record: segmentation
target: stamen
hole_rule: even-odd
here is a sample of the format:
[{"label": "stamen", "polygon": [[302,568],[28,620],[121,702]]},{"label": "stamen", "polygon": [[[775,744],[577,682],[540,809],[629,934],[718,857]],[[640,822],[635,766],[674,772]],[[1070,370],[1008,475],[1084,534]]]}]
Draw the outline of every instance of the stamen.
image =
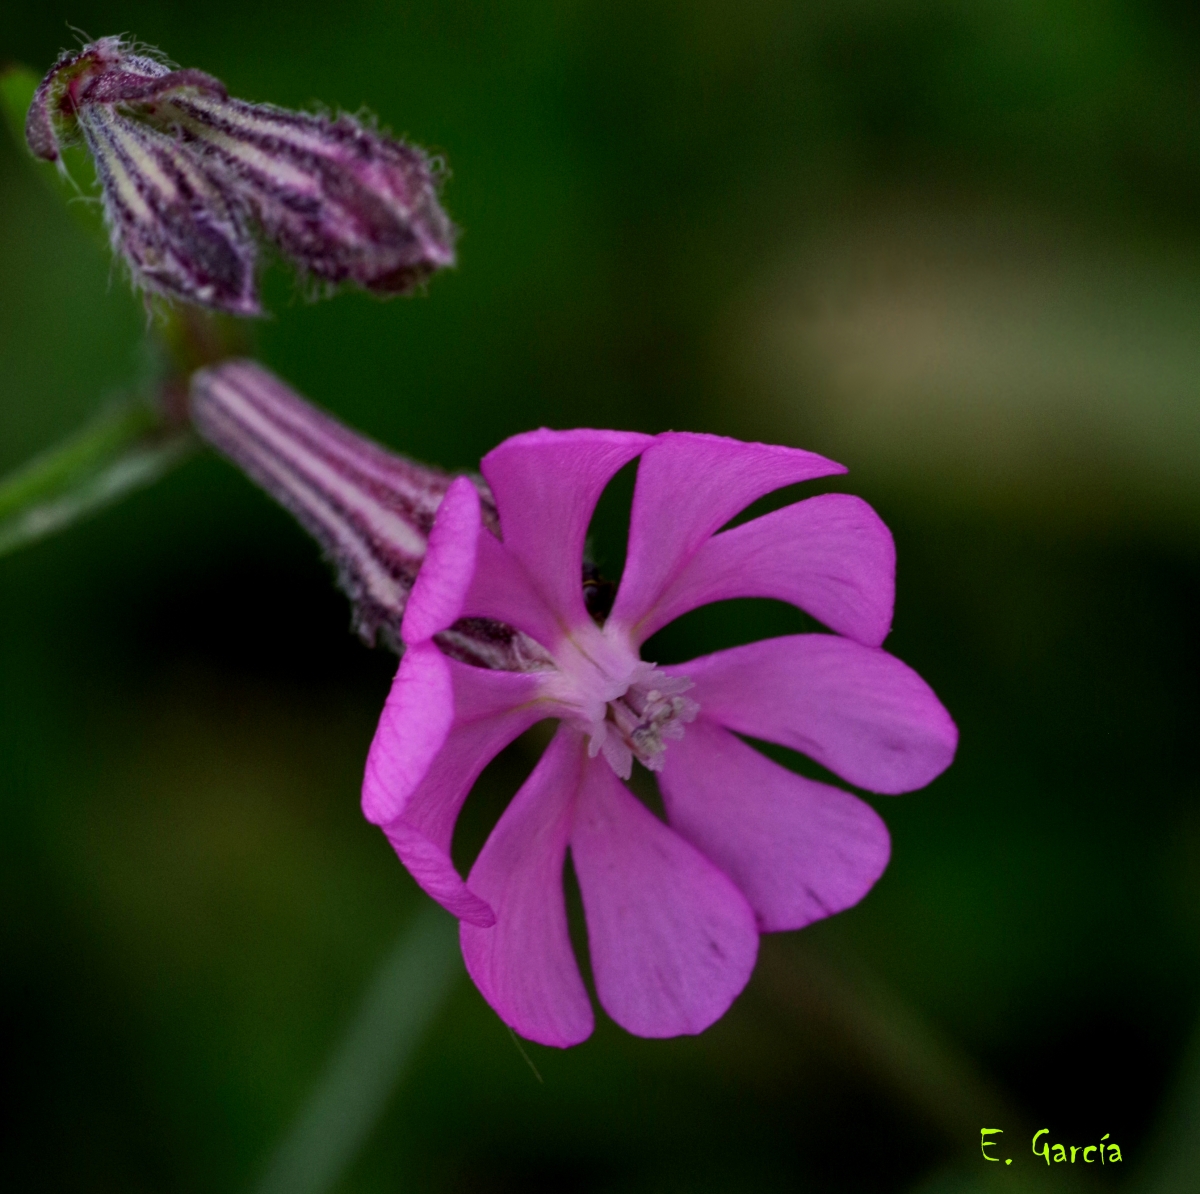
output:
[{"label": "stamen", "polygon": [[608,703],[607,733],[602,745],[606,758],[622,778],[629,778],[634,756],[651,771],[660,771],[664,764],[667,741],[683,739],[684,725],[696,719],[700,704],[682,695],[694,685],[686,677],[672,676],[655,669],[648,672],[642,680],[631,685],[624,695]]}]

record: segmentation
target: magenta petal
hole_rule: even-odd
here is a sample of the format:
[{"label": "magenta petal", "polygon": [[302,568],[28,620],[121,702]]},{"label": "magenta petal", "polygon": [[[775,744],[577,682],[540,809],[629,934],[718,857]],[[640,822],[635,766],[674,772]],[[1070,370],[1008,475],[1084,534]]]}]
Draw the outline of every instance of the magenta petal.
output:
[{"label": "magenta petal", "polygon": [[609,621],[627,629],[637,641],[645,637],[638,628],[681,569],[706,539],[754,500],[782,486],[846,471],[843,466],[803,450],[690,433],[667,433],[657,437],[640,461],[633,502],[627,559],[618,594]]},{"label": "magenta petal", "polygon": [[835,631],[871,647],[880,645],[890,630],[894,599],[895,547],[890,532],[872,508],[858,497],[831,493],[801,501],[710,538],[701,546],[636,630],[639,643],[686,611],[711,602],[742,597],[774,598],[798,606]]},{"label": "magenta petal", "polygon": [[756,959],[758,937],[754,914],[743,895],[722,871],[653,815],[627,790],[602,758],[587,762],[571,832],[571,851],[582,894],[597,993],[603,1007],[616,1022],[637,1036],[664,1037],[701,1032],[723,1015],[749,979]]},{"label": "magenta petal", "polygon": [[470,889],[496,909],[496,925],[488,930],[464,923],[459,933],[468,973],[502,1020],[524,1037],[546,1045],[564,1047],[579,1043],[591,1034],[594,1016],[569,940],[563,885],[563,868],[571,817],[585,755],[583,737],[576,731],[560,726],[554,739],[491,833],[468,878]]},{"label": "magenta petal", "polygon": [[671,826],[727,874],[749,900],[763,932],[796,929],[850,907],[860,901],[886,868],[891,842],[884,822],[865,802],[847,792],[801,777],[774,763],[723,728],[703,717],[689,726],[683,739],[671,745],[659,780]]},{"label": "magenta petal", "polygon": [[407,648],[384,706],[368,756],[362,794],[362,809],[366,819],[378,825],[398,817],[409,797],[444,743],[454,718],[454,699],[449,662],[431,642]]},{"label": "magenta petal", "polygon": [[704,715],[732,730],[801,751],[856,786],[888,795],[925,786],[951,763],[957,744],[957,728],[929,686],[910,668],[886,652],[834,635],[813,634],[763,640],[672,667],[696,683],[688,696],[699,702]]},{"label": "magenta petal", "polygon": [[490,531],[484,529],[479,532],[474,579],[462,605],[461,617],[488,617],[519,629],[551,650],[562,636],[565,628],[556,613],[549,608],[539,592],[534,587],[522,565]]},{"label": "magenta petal", "polygon": [[425,554],[406,606],[401,626],[401,638],[407,645],[431,638],[458,619],[475,570],[476,551],[481,525],[479,494],[466,477],[459,477],[450,486],[438,508]]},{"label": "magenta petal", "polygon": [[[452,862],[450,852],[454,827],[460,810],[478,776],[489,761],[522,732],[546,714],[543,706],[536,700],[537,680],[528,674],[487,670],[445,660],[453,690],[454,722],[441,747],[418,780],[406,793],[397,815],[384,822],[383,829],[403,863],[423,889],[455,915],[477,924],[494,924],[494,914],[485,901],[468,891]],[[387,731],[389,737],[404,731],[404,723]],[[386,736],[382,721],[376,741]]]},{"label": "magenta petal", "polygon": [[510,438],[483,458],[481,469],[494,494],[506,547],[525,570],[546,604],[566,627],[588,621],[583,602],[581,579],[582,555],[588,524],[601,493],[612,476],[651,442],[650,436],[612,431],[579,430],[559,432],[543,429]]},{"label": "magenta petal", "polygon": [[421,888],[453,915],[465,922],[485,928],[495,925],[495,914],[487,903],[469,890],[454,866],[447,849],[444,849],[400,819],[385,828],[385,834],[403,864]]}]

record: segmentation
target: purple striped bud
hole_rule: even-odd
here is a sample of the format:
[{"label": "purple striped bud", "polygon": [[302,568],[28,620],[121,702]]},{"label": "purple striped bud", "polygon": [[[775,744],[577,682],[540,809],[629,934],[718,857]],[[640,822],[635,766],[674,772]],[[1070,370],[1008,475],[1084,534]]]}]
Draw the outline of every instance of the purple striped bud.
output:
[{"label": "purple striped bud", "polygon": [[[399,650],[402,614],[425,553],[434,516],[454,476],[404,458],[361,436],[310,404],[256,362],[236,359],[198,372],[192,376],[190,401],[193,421],[198,433],[292,513],[319,543],[337,570],[339,582],[353,602],[355,629],[369,645],[379,636]],[[542,665],[546,657],[536,643],[511,628],[487,619],[471,618],[457,622],[438,639],[445,653],[476,666],[529,671]],[[491,495],[481,478],[477,478],[486,520],[494,530],[498,524]]]},{"label": "purple striped bud", "polygon": [[249,205],[265,237],[308,276],[331,285],[348,281],[377,294],[409,292],[436,270],[454,263],[453,228],[437,202],[435,170],[420,150],[397,141],[343,113],[336,118],[291,112],[264,104],[256,105],[190,90],[170,93],[147,107],[153,119],[174,128],[211,163],[218,164],[224,176]]},{"label": "purple striped bud", "polygon": [[242,315],[258,313],[255,235],[268,240],[305,275],[330,286],[347,281],[375,293],[404,293],[453,260],[454,230],[438,203],[436,170],[422,152],[350,117],[312,115],[231,99],[221,82],[197,70],[173,70],[116,38],[105,38],[60,59],[38,88],[27,118],[26,137],[34,154],[61,164],[60,145],[83,139],[95,160],[115,250],[128,260],[136,283],[149,290]]},{"label": "purple striped bud", "polygon": [[196,71],[172,71],[152,59],[129,53],[118,38],[105,38],[75,54],[64,56],[38,87],[27,116],[26,135],[34,154],[61,165],[61,146],[83,138],[97,168],[113,250],[128,262],[135,284],[148,291],[243,315],[259,313],[254,274],[256,254],[245,207],[212,166],[177,139],[131,116],[129,105],[166,91],[224,94],[220,83]]}]

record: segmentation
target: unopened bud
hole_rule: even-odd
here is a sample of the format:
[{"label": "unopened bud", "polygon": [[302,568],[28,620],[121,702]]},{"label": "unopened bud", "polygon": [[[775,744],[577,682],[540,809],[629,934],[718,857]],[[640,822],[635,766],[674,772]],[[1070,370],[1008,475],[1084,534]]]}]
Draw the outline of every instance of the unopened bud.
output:
[{"label": "unopened bud", "polygon": [[347,280],[371,292],[407,293],[436,270],[454,262],[453,229],[437,201],[434,175],[424,154],[344,114],[332,119],[190,91],[167,94],[148,108],[153,119],[173,128],[209,162],[218,163],[230,186],[246,201],[265,237],[308,276],[333,285]]},{"label": "unopened bud", "polygon": [[130,105],[167,90],[222,91],[220,84],[199,72],[173,72],[153,59],[128,53],[118,38],[105,38],[75,54],[63,56],[37,89],[27,117],[26,136],[33,153],[61,165],[61,145],[84,140],[96,166],[113,250],[127,261],[135,283],[145,290],[242,315],[259,313],[254,276],[256,251],[244,206],[211,165],[170,135],[132,117]]},{"label": "unopened bud", "polygon": [[437,201],[435,171],[423,153],[349,116],[309,115],[229,98],[221,82],[197,70],[174,70],[116,38],[104,38],[60,59],[37,90],[27,118],[26,135],[34,154],[61,163],[60,145],[83,139],[95,161],[114,247],[129,263],[136,283],[151,291],[244,315],[259,311],[254,277],[258,235],[275,245],[304,275],[330,285],[350,282],[377,293],[404,293],[453,260],[453,229]]}]

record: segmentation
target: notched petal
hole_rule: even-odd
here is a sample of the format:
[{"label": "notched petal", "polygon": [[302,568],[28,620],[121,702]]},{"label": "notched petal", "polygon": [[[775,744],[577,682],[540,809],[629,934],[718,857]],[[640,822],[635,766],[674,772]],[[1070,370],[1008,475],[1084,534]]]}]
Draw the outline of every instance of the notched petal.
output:
[{"label": "notched petal", "polygon": [[887,866],[891,841],[882,819],[857,796],[787,771],[718,725],[703,718],[690,727],[686,736],[668,752],[660,781],[670,825],[731,877],[750,902],[763,932],[796,929],[855,905],[871,888]]},{"label": "notched petal", "polygon": [[627,629],[638,643],[647,637],[640,624],[652,617],[656,604],[691,558],[712,534],[757,498],[784,486],[845,471],[844,467],[821,456],[798,449],[758,443],[747,443],[714,435],[668,432],[657,437],[641,459],[634,491],[627,560],[610,617],[612,623]]},{"label": "notched petal", "polygon": [[381,825],[394,820],[403,813],[409,798],[424,778],[450,732],[454,719],[454,698],[450,663],[433,644],[427,642],[410,648],[403,657],[368,755],[362,797],[363,813],[368,820]]},{"label": "notched petal", "polygon": [[466,477],[459,477],[452,483],[440,505],[430,536],[425,559],[418,573],[403,618],[400,635],[406,644],[420,642],[448,629],[459,617],[475,571],[477,545],[482,527],[480,498],[477,489]]},{"label": "notched petal", "polygon": [[694,695],[706,716],[731,730],[803,752],[853,785],[890,796],[922,788],[949,766],[957,749],[957,727],[928,684],[917,673],[891,654],[835,635],[810,634],[764,640],[688,662],[674,669],[695,681]]},{"label": "notched petal", "polygon": [[648,1038],[700,1033],[724,1014],[748,981],[757,956],[758,935],[754,914],[742,893],[724,873],[641,804],[600,759],[587,762],[571,829],[571,852],[580,885],[598,997],[608,1014],[627,1031]]},{"label": "notched petal", "polygon": [[809,498],[714,536],[703,543],[639,626],[637,633],[643,639],[685,612],[708,603],[742,597],[772,598],[792,603],[837,632],[868,646],[880,646],[890,630],[894,600],[895,550],[891,534],[874,510],[859,498],[844,494],[830,494]]},{"label": "notched petal", "polygon": [[593,1014],[570,942],[562,877],[572,810],[585,758],[581,735],[562,726],[539,763],[501,817],[471,871],[467,885],[495,909],[496,925],[488,930],[464,922],[459,933],[467,969],[480,990],[504,1022],[529,1039],[551,1046],[566,1047],[587,1039],[593,1028]]}]

